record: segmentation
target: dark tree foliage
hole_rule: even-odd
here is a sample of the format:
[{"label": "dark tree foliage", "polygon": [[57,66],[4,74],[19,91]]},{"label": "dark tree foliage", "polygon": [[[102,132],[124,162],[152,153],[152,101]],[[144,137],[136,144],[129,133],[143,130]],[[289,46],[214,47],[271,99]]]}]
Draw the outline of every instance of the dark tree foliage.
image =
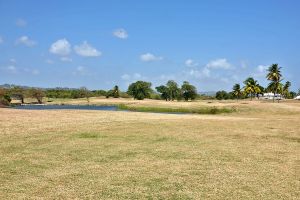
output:
[{"label": "dark tree foliage", "polygon": [[150,82],[138,81],[129,85],[127,93],[132,96],[135,98],[133,99],[143,100],[145,98],[149,98],[151,94],[152,90],[151,88],[151,84]]},{"label": "dark tree foliage", "polygon": [[226,91],[222,90],[223,91],[218,91],[216,94],[216,99],[221,100],[225,100],[229,99],[230,96]]},{"label": "dark tree foliage", "polygon": [[0,88],[0,105],[4,105],[6,106],[10,105],[11,99],[11,98],[7,90],[3,89]]},{"label": "dark tree foliage", "polygon": [[175,81],[171,80],[169,80],[166,85],[168,90],[168,92],[169,100],[173,100],[172,101],[176,99],[177,98],[179,94],[179,93],[180,88],[179,90],[178,85]]},{"label": "dark tree foliage", "polygon": [[161,98],[167,101],[170,100],[169,92],[168,87],[167,87],[163,85],[162,85],[160,86],[159,86],[155,88],[157,91],[158,92],[161,94]]},{"label": "dark tree foliage", "polygon": [[120,93],[119,88],[116,84],[113,89],[108,91],[106,95],[106,98],[112,97],[115,98],[119,98],[120,97]]},{"label": "dark tree foliage", "polygon": [[190,99],[190,100],[194,100],[197,96],[197,92],[196,87],[190,84],[188,83],[190,82],[184,81],[182,87],[181,85],[181,89],[182,95],[186,102],[187,101]]}]

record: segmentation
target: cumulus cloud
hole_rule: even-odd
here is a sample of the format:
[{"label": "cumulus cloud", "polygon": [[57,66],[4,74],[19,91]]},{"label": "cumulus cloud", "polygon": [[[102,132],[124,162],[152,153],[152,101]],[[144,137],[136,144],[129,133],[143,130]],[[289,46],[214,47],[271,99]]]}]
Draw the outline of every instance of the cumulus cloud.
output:
[{"label": "cumulus cloud", "polygon": [[128,34],[126,30],[124,29],[118,29],[114,31],[113,34],[115,37],[122,39],[127,39],[128,38]]},{"label": "cumulus cloud", "polygon": [[198,65],[199,64],[194,61],[195,60],[189,59],[188,59],[185,61],[185,65],[188,67],[194,67]]},{"label": "cumulus cloud", "polygon": [[72,58],[68,57],[61,57],[60,60],[64,62],[72,62]]},{"label": "cumulus cloud", "polygon": [[141,61],[146,62],[158,61],[163,59],[163,57],[152,55],[154,54],[148,53],[144,53],[146,54],[142,54],[140,57]]},{"label": "cumulus cloud", "polygon": [[228,59],[223,58],[222,59],[218,59],[210,61],[206,66],[207,68],[216,69],[231,69],[232,67],[232,65],[226,60]]},{"label": "cumulus cloud", "polygon": [[71,44],[64,38],[65,39],[60,39],[55,42],[51,45],[49,50],[50,52],[50,53],[58,55],[63,56],[69,55],[71,51]]},{"label": "cumulus cloud", "polygon": [[77,54],[84,57],[96,57],[101,56],[102,53],[95,48],[93,47],[85,41],[82,44],[78,45],[75,46],[74,49]]},{"label": "cumulus cloud", "polygon": [[16,25],[19,27],[26,27],[27,25],[27,24],[26,20],[20,18],[16,20]]},{"label": "cumulus cloud", "polygon": [[[225,59],[215,59],[217,60],[213,60],[208,63],[201,69],[191,69],[187,72],[185,72],[187,75],[192,76],[196,78],[213,78],[211,74],[211,71],[215,69],[226,69],[224,70],[232,69],[232,65]],[[189,66],[193,66],[194,62],[190,59],[186,61],[186,65]]]},{"label": "cumulus cloud", "polygon": [[17,45],[21,44],[26,46],[31,47],[37,44],[36,43],[36,42],[32,40],[27,36],[22,36],[16,40],[15,44]]}]

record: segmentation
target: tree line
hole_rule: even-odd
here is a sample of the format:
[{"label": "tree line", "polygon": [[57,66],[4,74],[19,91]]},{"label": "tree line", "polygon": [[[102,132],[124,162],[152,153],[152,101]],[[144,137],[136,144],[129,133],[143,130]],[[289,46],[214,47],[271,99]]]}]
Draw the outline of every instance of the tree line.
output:
[{"label": "tree line", "polygon": [[[126,92],[120,91],[117,85],[110,90],[107,91],[103,90],[88,90],[85,86],[78,89],[68,89],[62,88],[46,89],[34,88],[15,86],[7,88],[0,88],[0,104],[5,105],[9,105],[12,99],[19,99],[23,104],[25,98],[34,98],[38,103],[42,103],[45,97],[49,99],[56,98],[68,98],[72,99],[81,98],[85,98],[89,102],[89,97],[95,97],[104,96],[107,98],[133,98],[138,100],[142,100],[146,98],[157,99],[161,99],[166,101],[183,100],[188,101],[201,97],[197,92],[197,88],[185,80],[180,87],[174,80],[170,80],[164,85],[160,85],[152,89],[152,85],[150,82],[138,81],[130,84]],[[215,98],[220,100],[225,99],[233,99],[254,98],[259,98],[263,93],[270,92],[274,94],[279,94],[287,98],[293,98],[298,94],[295,92],[290,91],[291,82],[282,83],[283,79],[281,71],[282,68],[277,64],[272,64],[267,71],[266,77],[269,82],[268,86],[265,88],[258,83],[259,82],[252,77],[248,77],[243,83],[243,87],[238,83],[234,85],[231,92],[221,91],[217,91]],[[300,90],[299,88],[298,95],[300,95]]]},{"label": "tree line", "polygon": [[[285,81],[287,82],[283,83],[282,84],[283,78],[281,71],[282,68],[277,64],[272,64],[267,70],[266,78],[269,82],[268,86],[264,88],[264,87],[259,84],[257,80],[256,81],[253,77],[249,77],[242,83],[244,83],[244,87],[242,88],[238,83],[234,85],[232,91],[228,93],[225,91],[218,91],[216,94],[216,98],[220,100],[223,99],[232,99],[236,98],[237,100],[243,98],[250,98],[251,100],[255,97],[259,99],[259,97],[263,95],[265,93],[273,93],[273,102],[275,99],[275,95],[280,95],[287,99],[292,98],[294,98],[297,94],[296,92],[290,91],[291,83],[290,81]],[[299,92],[300,94],[300,88],[299,90],[298,94]]]}]

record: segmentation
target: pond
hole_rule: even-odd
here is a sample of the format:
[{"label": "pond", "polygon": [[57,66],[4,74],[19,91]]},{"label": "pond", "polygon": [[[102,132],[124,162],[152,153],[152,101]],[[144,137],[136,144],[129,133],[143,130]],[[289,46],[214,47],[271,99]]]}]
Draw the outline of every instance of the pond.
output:
[{"label": "pond", "polygon": [[105,106],[87,105],[23,105],[21,106],[16,106],[12,108],[17,109],[34,110],[52,110],[63,109],[80,110],[101,110],[112,111],[116,111],[118,110],[117,106]]}]

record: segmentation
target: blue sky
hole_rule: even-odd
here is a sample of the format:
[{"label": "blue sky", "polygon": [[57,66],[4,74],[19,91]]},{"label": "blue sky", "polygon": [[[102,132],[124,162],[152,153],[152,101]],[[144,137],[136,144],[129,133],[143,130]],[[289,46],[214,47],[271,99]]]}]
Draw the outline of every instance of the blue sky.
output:
[{"label": "blue sky", "polygon": [[156,86],[172,79],[179,83],[186,80],[197,86],[199,91],[231,90],[233,84],[242,82],[249,76],[254,76],[263,87],[268,83],[265,79],[266,67],[273,63],[278,63],[283,69],[284,81],[291,81],[293,90],[300,88],[300,22],[300,1],[294,0],[253,0],[245,1],[235,0],[179,1],[139,0],[118,1],[114,0],[100,1],[32,1],[0,0],[0,84],[6,83],[44,87],[76,87],[85,86],[91,89],[109,89],[118,84],[124,91],[130,83],[137,80],[151,81]]}]

